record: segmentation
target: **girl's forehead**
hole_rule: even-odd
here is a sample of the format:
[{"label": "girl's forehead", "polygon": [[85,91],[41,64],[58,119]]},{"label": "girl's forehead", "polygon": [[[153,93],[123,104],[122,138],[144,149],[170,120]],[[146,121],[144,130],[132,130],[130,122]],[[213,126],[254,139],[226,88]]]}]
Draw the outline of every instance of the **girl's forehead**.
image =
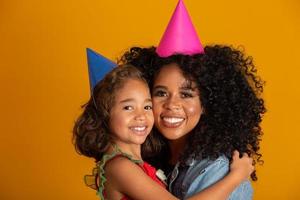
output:
[{"label": "girl's forehead", "polygon": [[136,79],[132,78],[134,79],[128,79],[122,83],[119,89],[115,91],[116,95],[125,93],[123,94],[131,93],[133,91],[148,91],[149,89],[148,85],[144,80],[140,79]]}]

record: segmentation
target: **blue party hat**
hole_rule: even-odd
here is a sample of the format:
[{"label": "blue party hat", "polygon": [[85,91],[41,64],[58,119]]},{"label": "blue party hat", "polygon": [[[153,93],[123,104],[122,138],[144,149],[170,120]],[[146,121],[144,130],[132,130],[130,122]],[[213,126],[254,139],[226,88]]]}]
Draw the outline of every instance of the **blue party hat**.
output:
[{"label": "blue party hat", "polygon": [[102,80],[106,74],[110,72],[113,68],[117,66],[117,64],[101,55],[98,53],[88,48],[87,49],[87,54],[89,73],[90,87],[91,93],[98,82]]}]

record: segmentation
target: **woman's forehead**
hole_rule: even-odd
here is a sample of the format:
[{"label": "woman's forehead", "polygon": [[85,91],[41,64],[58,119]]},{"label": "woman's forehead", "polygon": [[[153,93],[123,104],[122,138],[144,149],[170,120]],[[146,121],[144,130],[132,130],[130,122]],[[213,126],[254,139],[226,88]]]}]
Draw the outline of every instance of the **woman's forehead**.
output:
[{"label": "woman's forehead", "polygon": [[193,81],[192,74],[187,73],[189,72],[184,72],[179,66],[179,65],[175,63],[173,63],[166,65],[162,66],[154,78],[154,84],[161,83],[166,83],[180,85],[181,88],[188,88],[195,87],[196,85],[195,81]]}]

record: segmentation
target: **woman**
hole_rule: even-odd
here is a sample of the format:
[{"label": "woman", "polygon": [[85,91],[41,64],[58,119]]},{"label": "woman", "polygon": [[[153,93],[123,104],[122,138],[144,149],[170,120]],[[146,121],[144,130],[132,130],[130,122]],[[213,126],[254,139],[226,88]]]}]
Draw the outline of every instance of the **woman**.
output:
[{"label": "woman", "polygon": [[[204,52],[191,55],[175,54],[165,57],[160,57],[157,53],[155,48],[141,48],[135,47],[124,54],[122,61],[140,68],[149,84],[152,96],[155,127],[154,134],[161,135],[162,145],[158,154],[153,157],[142,156],[156,167],[164,169],[169,175],[169,190],[179,198],[186,198],[206,188],[226,176],[229,170],[229,164],[234,150],[237,149],[241,153],[250,155],[254,160],[254,164],[260,161],[259,143],[262,132],[260,126],[262,116],[265,112],[264,101],[260,97],[263,87],[262,83],[257,76],[251,57],[246,57],[243,52],[228,46],[205,46]],[[232,192],[229,199],[252,199],[253,190],[249,181],[245,181]],[[255,171],[251,176],[252,180],[257,180]]]}]

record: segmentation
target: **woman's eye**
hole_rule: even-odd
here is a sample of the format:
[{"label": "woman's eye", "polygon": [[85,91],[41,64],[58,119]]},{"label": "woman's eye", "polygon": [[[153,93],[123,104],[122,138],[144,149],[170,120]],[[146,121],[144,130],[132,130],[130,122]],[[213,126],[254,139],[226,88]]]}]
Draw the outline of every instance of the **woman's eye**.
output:
[{"label": "woman's eye", "polygon": [[154,96],[163,97],[167,96],[167,93],[165,91],[157,90],[159,91],[155,91],[153,95]]},{"label": "woman's eye", "polygon": [[133,107],[131,106],[124,106],[123,109],[126,110],[133,110]]},{"label": "woman's eye", "polygon": [[152,110],[152,106],[148,105],[149,106],[145,106],[145,110]]},{"label": "woman's eye", "polygon": [[182,92],[181,95],[182,98],[188,98],[193,97],[193,94],[188,92]]}]

